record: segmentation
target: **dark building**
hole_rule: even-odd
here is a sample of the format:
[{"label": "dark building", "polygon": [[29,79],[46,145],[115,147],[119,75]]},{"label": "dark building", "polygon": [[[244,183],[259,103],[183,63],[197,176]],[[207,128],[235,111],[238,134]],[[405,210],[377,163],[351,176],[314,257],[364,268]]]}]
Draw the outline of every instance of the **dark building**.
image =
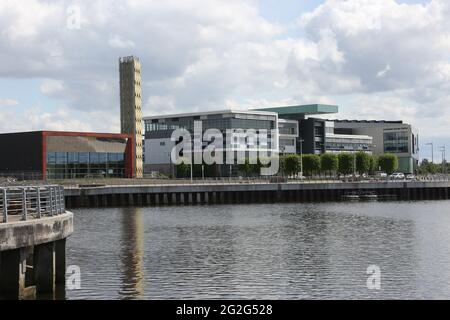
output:
[{"label": "dark building", "polygon": [[94,133],[41,131],[29,132],[0,134],[0,143],[2,150],[0,157],[0,174],[26,179],[34,178],[53,179],[82,178],[89,177],[134,177],[134,135],[124,134]]}]

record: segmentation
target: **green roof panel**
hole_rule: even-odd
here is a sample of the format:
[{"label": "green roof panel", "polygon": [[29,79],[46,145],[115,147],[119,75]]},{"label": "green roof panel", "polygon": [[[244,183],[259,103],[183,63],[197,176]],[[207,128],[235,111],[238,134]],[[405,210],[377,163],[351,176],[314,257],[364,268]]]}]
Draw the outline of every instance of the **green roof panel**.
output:
[{"label": "green roof panel", "polygon": [[280,115],[286,115],[303,114],[307,115],[320,114],[327,114],[338,113],[338,106],[334,105],[316,104],[309,105],[287,106],[278,107],[264,108],[255,109],[255,110],[262,111],[276,112]]}]

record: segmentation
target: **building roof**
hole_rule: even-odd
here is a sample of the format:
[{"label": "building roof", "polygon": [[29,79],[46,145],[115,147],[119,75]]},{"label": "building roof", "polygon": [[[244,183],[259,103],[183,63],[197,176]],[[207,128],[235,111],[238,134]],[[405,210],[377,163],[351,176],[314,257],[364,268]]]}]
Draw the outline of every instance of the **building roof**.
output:
[{"label": "building roof", "polygon": [[336,119],[334,120],[328,120],[326,121],[330,121],[342,123],[379,123],[398,124],[403,124],[403,121],[401,120],[387,121],[389,120],[348,120],[346,119],[342,120]]},{"label": "building roof", "polygon": [[176,114],[160,115],[143,117],[143,120],[165,119],[172,118],[177,118],[197,116],[207,115],[220,114],[227,114],[231,113],[244,114],[267,115],[273,116],[277,116],[276,112],[256,110],[250,110],[230,109],[226,109],[224,110],[217,110],[200,112],[188,113],[180,113]]},{"label": "building roof", "polygon": [[86,137],[109,138],[129,138],[134,136],[132,134],[116,133],[110,133],[88,132],[81,132],[59,131],[53,131],[40,130],[36,131],[18,132],[5,133],[1,133],[0,135],[10,135],[33,134],[41,134],[44,136],[65,136],[82,137]]},{"label": "building roof", "polygon": [[338,113],[338,106],[334,105],[316,104],[312,104],[308,105],[286,106],[277,107],[265,108],[259,108],[254,110],[265,111],[275,112],[281,115],[287,115],[302,114],[306,115],[317,114],[325,114]]}]

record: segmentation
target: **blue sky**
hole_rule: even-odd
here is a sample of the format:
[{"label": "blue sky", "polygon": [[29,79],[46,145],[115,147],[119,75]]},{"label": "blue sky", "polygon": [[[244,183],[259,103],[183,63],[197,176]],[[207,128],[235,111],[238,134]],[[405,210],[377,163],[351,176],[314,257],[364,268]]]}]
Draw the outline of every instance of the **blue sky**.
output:
[{"label": "blue sky", "polygon": [[[323,1],[230,0],[142,1],[127,0],[113,6],[106,1],[58,0],[50,2],[40,0],[0,1],[0,84],[0,132],[47,129],[58,130],[118,131],[119,126],[117,57],[133,54],[140,55],[143,67],[143,113],[148,115],[229,107],[256,107],[301,103],[331,103],[340,105],[340,118],[404,120],[417,127],[423,144],[432,140],[438,145],[450,144],[450,97],[446,96],[450,89],[450,4],[445,0],[422,1],[367,0]],[[421,156],[430,157],[429,147],[422,145]],[[68,22],[80,22],[78,27],[69,27]],[[73,15],[73,8],[79,9],[80,16]]]}]

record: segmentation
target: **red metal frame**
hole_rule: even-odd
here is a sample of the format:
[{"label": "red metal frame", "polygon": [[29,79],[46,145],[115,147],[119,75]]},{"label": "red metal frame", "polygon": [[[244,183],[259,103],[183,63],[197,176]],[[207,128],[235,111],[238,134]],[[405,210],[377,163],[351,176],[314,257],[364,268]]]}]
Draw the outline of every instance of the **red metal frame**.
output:
[{"label": "red metal frame", "polygon": [[104,133],[82,132],[75,132],[53,131],[42,131],[42,171],[44,179],[46,179],[46,165],[47,155],[46,141],[46,137],[53,136],[85,137],[110,138],[124,138],[128,139],[125,152],[125,176],[129,178],[133,178],[135,174],[135,152],[134,143],[135,137],[131,134]]}]

